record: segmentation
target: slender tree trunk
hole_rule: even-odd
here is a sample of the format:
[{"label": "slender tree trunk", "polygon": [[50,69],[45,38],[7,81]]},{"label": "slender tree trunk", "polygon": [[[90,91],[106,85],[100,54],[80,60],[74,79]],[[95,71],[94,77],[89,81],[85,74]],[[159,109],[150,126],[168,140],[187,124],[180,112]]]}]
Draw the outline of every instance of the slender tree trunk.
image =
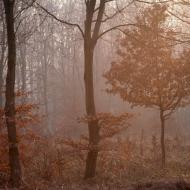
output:
[{"label": "slender tree trunk", "polygon": [[47,69],[48,65],[47,50],[48,43],[47,45],[47,41],[45,38],[45,41],[43,45],[43,54],[44,62],[42,64],[43,69],[42,67],[43,75],[43,96],[45,108],[45,132],[47,135],[51,135],[51,129],[49,121],[49,110],[47,90],[48,84],[47,77],[48,67]]},{"label": "slender tree trunk", "polygon": [[4,84],[3,76],[3,72],[5,59],[6,45],[6,39],[5,41],[6,37],[5,29],[6,25],[5,27],[4,15],[3,17],[4,13],[3,12],[1,16],[2,20],[3,27],[2,36],[2,42],[1,49],[0,64],[0,108],[4,107],[3,106],[3,82]]},{"label": "slender tree trunk", "polygon": [[144,143],[143,145],[144,141],[144,131],[142,128],[141,133],[140,146],[140,154],[143,158],[144,154]]},{"label": "slender tree trunk", "polygon": [[0,65],[0,108],[4,107],[3,106],[3,62],[1,62]]},{"label": "slender tree trunk", "polygon": [[[92,116],[92,117],[96,116],[96,112],[94,96],[93,71],[93,64],[94,50],[96,46],[100,29],[101,24],[105,7],[105,0],[100,1],[99,3],[99,7],[97,15],[97,18],[93,29],[93,21],[94,13],[96,12],[95,9],[97,1],[95,0],[91,0],[86,2],[86,18],[85,22],[84,43],[84,53],[85,69],[84,73],[85,89],[85,94],[86,112],[88,116]],[[98,155],[98,146],[100,139],[99,132],[100,130],[97,119],[93,121],[89,121],[88,123],[89,139],[89,151],[87,156],[86,165],[85,175],[85,179],[94,177],[96,173],[96,167]]]},{"label": "slender tree trunk", "polygon": [[[96,114],[95,104],[94,99],[94,94],[93,75],[93,54],[94,50],[89,41],[86,41],[84,46],[85,66],[85,72],[84,76],[85,86],[85,93],[86,99],[85,97],[86,105],[86,111],[88,116],[95,116]],[[96,166],[98,154],[99,133],[99,130],[98,121],[89,121],[88,123],[89,137],[89,151],[87,157],[86,163],[85,178],[91,178],[95,176]]]},{"label": "slender tree trunk", "polygon": [[34,72],[33,65],[32,64],[34,63],[29,63],[29,77],[30,91],[34,93],[31,93],[30,94],[30,102],[31,102],[35,101],[34,96],[33,94],[35,93],[34,90],[34,83],[33,85],[34,81]]},{"label": "slender tree trunk", "polygon": [[23,44],[21,48],[20,47],[21,62],[21,77],[22,83],[21,88],[22,92],[25,92],[26,90],[26,44]]},{"label": "slender tree trunk", "polygon": [[16,187],[20,186],[21,182],[21,169],[19,157],[18,144],[16,133],[15,112],[15,92],[14,94],[15,86],[15,77],[16,55],[16,42],[14,28],[14,12],[13,14],[14,6],[14,0],[3,0],[5,9],[6,19],[7,30],[8,52],[8,64],[6,82],[6,100],[5,107],[6,123],[8,132],[9,148],[9,153],[10,175],[10,184],[15,187]]},{"label": "slender tree trunk", "polygon": [[165,119],[163,113],[162,109],[161,111],[160,109],[160,113],[161,127],[161,136],[160,141],[161,145],[162,159],[162,167],[165,167],[166,156],[165,153]]}]

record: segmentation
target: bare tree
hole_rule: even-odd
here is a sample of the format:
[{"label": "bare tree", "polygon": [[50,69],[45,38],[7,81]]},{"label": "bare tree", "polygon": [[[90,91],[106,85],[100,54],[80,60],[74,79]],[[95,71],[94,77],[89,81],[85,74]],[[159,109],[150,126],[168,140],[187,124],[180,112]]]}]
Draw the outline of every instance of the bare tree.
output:
[{"label": "bare tree", "polygon": [[7,46],[6,41],[6,31],[5,20],[4,16],[3,3],[0,2],[0,8],[1,12],[0,16],[1,30],[0,36],[1,42],[0,40],[0,45],[1,51],[0,49],[1,54],[0,59],[0,106],[2,109],[3,105],[3,86],[4,82],[3,73],[5,64],[6,56],[6,50]]},{"label": "bare tree", "polygon": [[19,158],[18,143],[16,132],[15,111],[15,78],[16,56],[16,40],[15,36],[14,19],[14,11],[15,1],[7,0],[3,0],[4,4],[6,21],[7,31],[8,54],[8,60],[7,62],[8,66],[7,70],[6,87],[6,100],[5,107],[6,123],[8,132],[9,148],[9,157],[10,171],[11,169],[10,176],[10,182],[12,186],[17,187],[21,184],[21,167]]},{"label": "bare tree", "polygon": [[[106,34],[111,31],[119,28],[123,26],[132,25],[134,24],[122,24],[111,27],[101,33],[101,25],[115,17],[118,14],[124,10],[124,8],[120,9],[118,7],[112,15],[107,15],[105,11],[106,5],[114,1],[112,0],[103,0],[99,1],[95,0],[85,0],[85,4],[86,10],[84,25],[84,31],[80,25],[80,24],[68,22],[68,21],[61,19],[42,6],[38,4],[38,6],[44,10],[47,14],[51,16],[56,20],[60,22],[65,25],[78,28],[84,40],[84,73],[85,95],[85,100],[86,112],[88,116],[96,116],[96,110],[94,92],[93,71],[93,67],[94,51],[97,44],[98,40]],[[98,153],[99,132],[98,120],[88,121],[89,141],[89,150],[86,161],[85,178],[90,178],[95,176]]]}]

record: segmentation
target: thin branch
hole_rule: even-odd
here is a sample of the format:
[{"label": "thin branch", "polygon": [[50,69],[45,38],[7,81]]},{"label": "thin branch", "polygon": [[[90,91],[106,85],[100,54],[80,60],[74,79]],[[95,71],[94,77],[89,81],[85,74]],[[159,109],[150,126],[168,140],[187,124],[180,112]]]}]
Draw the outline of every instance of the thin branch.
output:
[{"label": "thin branch", "polygon": [[61,19],[56,16],[52,13],[50,12],[45,8],[38,3],[36,3],[38,7],[39,7],[45,12],[56,20],[62,23],[63,24],[65,24],[69,26],[77,27],[81,34],[84,39],[84,33],[82,29],[79,24],[69,22]]},{"label": "thin branch", "polygon": [[127,6],[123,7],[122,9],[118,9],[113,15],[109,16],[105,14],[103,14],[107,17],[103,20],[101,21],[104,22],[105,22],[112,19],[119,14],[124,10],[125,10]]},{"label": "thin branch", "polygon": [[32,2],[30,3],[26,2],[22,0],[23,3],[27,5],[27,6],[22,8],[16,15],[14,19],[17,19],[22,13],[23,12],[29,8],[32,7],[36,0],[32,0]]},{"label": "thin branch", "polygon": [[185,23],[190,24],[190,22],[186,20],[183,19],[175,14],[168,10],[167,11],[168,13],[176,18],[181,21]]},{"label": "thin branch", "polygon": [[150,4],[162,4],[167,3],[172,1],[173,0],[169,0],[157,1],[159,2],[155,1],[157,2],[151,1],[139,0],[135,0],[136,2]]},{"label": "thin branch", "polygon": [[133,26],[138,27],[137,24],[120,24],[122,25],[118,25],[106,30],[100,34],[99,35],[97,38],[97,40],[106,34],[111,31],[120,29],[122,27]]}]

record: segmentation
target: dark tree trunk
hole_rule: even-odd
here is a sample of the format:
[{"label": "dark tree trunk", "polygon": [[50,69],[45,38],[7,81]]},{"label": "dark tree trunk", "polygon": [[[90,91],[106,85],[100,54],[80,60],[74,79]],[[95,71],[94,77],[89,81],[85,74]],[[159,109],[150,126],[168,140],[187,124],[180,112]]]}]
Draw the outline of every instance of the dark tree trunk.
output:
[{"label": "dark tree trunk", "polygon": [[3,26],[2,37],[1,53],[0,60],[0,108],[4,107],[3,106],[3,82],[4,84],[3,76],[3,72],[5,60],[6,46],[6,38],[5,34],[6,36],[5,27],[6,27],[5,24],[4,18],[4,14],[3,11],[1,17]]},{"label": "dark tree trunk", "polygon": [[143,145],[144,141],[144,130],[142,129],[141,133],[140,146],[140,154],[143,158],[144,154],[144,143]]},{"label": "dark tree trunk", "polygon": [[162,110],[160,110],[160,114],[161,126],[161,136],[160,141],[161,145],[162,159],[162,167],[165,167],[166,158],[165,149],[165,120],[164,115]]},{"label": "dark tree trunk", "polygon": [[[29,63],[29,79],[30,91],[33,92],[34,90],[34,84],[33,83],[34,79],[34,75],[33,71],[34,69],[33,68],[33,64],[31,63]],[[30,93],[30,102],[33,102],[34,101],[34,97],[33,93]]]},{"label": "dark tree trunk", "polygon": [[4,107],[3,106],[3,81],[4,83],[3,78],[3,62],[4,61],[0,62],[0,108]]},{"label": "dark tree trunk", "polygon": [[[21,90],[22,92],[26,92],[26,44],[23,44],[20,49],[21,61],[21,82],[22,80]],[[23,101],[25,102],[25,98]]]},{"label": "dark tree trunk", "polygon": [[43,96],[45,108],[45,134],[47,135],[51,135],[51,129],[49,121],[49,114],[48,97],[48,82],[47,78],[48,70],[48,66],[47,49],[48,43],[47,45],[47,41],[46,38],[43,44],[43,57],[44,61],[42,66],[43,76]]},{"label": "dark tree trunk", "polygon": [[[87,41],[87,43],[85,43],[85,73],[84,77],[85,83],[85,91],[86,111],[88,116],[95,116],[96,114],[95,104],[94,99],[94,95],[93,76],[93,47],[90,46]],[[98,121],[91,121],[88,123],[89,137],[89,151],[87,157],[86,163],[85,178],[91,178],[95,176],[97,159],[98,155],[99,132],[99,130]]]},{"label": "dark tree trunk", "polygon": [[[84,58],[85,64],[84,62],[85,68],[84,74],[85,88],[85,98],[86,112],[88,116],[96,116],[96,110],[95,105],[93,75],[93,64],[94,50],[97,43],[99,33],[105,7],[105,0],[100,1],[99,7],[97,15],[97,19],[92,30],[93,24],[93,18],[95,11],[96,4],[96,0],[90,0],[86,2],[86,18],[85,22],[84,43]],[[100,140],[99,133],[99,128],[98,121],[89,121],[88,123],[89,139],[89,149],[86,161],[85,178],[85,179],[94,177],[96,173],[96,166],[98,155],[98,145]]]},{"label": "dark tree trunk", "polygon": [[14,94],[15,86],[15,77],[16,55],[16,42],[14,28],[14,15],[13,11],[14,7],[14,0],[3,0],[4,4],[6,17],[7,32],[8,50],[8,65],[7,69],[6,86],[6,94],[5,92],[6,99],[5,108],[6,122],[8,133],[9,149],[9,153],[10,175],[10,184],[15,187],[16,187],[20,186],[21,180],[21,169],[19,157],[18,144],[16,132],[15,113],[15,92]]}]

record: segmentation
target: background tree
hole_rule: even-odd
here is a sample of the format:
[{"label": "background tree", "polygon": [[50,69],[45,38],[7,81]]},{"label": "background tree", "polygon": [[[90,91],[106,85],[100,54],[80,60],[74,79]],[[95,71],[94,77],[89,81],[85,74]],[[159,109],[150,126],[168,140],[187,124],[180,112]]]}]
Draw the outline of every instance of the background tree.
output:
[{"label": "background tree", "polygon": [[14,22],[15,18],[14,17],[14,13],[15,1],[5,0],[3,0],[4,4],[6,21],[7,32],[8,54],[8,58],[7,62],[8,66],[7,70],[6,87],[6,98],[5,109],[6,123],[8,132],[9,146],[9,162],[11,171],[10,174],[10,180],[12,185],[17,187],[20,185],[21,181],[21,167],[19,158],[18,143],[16,133],[15,112],[15,78],[16,56],[16,42],[15,33]]},{"label": "background tree", "polygon": [[5,20],[4,11],[3,2],[0,2],[0,12],[1,10],[0,19],[0,25],[1,23],[0,32],[0,55],[1,53],[0,60],[0,107],[3,107],[3,96],[4,98],[3,94],[4,94],[3,92],[4,78],[3,76],[4,72],[3,73],[4,69],[5,63],[7,55],[6,54],[6,50],[7,46],[6,41],[6,31]]},{"label": "background tree", "polygon": [[[16,123],[15,112],[16,114],[15,105],[15,83],[17,51],[16,40],[16,33],[22,21],[20,17],[24,11],[30,7],[34,1],[28,2],[26,6],[20,6],[21,1],[9,0],[3,0],[3,5],[4,9],[3,13],[5,14],[5,22],[3,28],[6,24],[6,28],[3,29],[3,37],[4,37],[2,45],[2,53],[5,54],[6,42],[7,39],[7,47],[8,51],[7,60],[7,69],[5,89],[5,111],[6,125],[8,133],[9,156],[10,178],[10,184],[14,187],[20,187],[22,174],[21,173],[21,166],[19,156],[18,143],[16,127]],[[5,55],[2,55],[1,66],[1,76],[3,73],[3,63]],[[4,23],[4,19],[2,15],[2,19]],[[5,33],[7,34],[6,39],[5,38]],[[1,91],[2,89],[2,83],[1,85]]]},{"label": "background tree", "polygon": [[161,140],[160,138],[162,157],[162,166],[166,165],[165,164],[165,122],[178,107],[181,106],[186,105],[190,92],[189,83],[189,79],[190,75],[188,66],[186,62],[179,60],[181,59],[185,60],[182,55],[176,55],[174,46],[173,45],[173,40],[175,39],[174,32],[170,29],[166,27],[167,17],[166,10],[166,6],[156,4],[145,9],[142,13],[142,15],[136,17],[137,24],[139,28],[124,30],[125,37],[120,40],[120,47],[118,51],[118,54],[120,58],[118,62],[112,64],[111,69],[104,75],[107,79],[107,83],[112,86],[107,91],[114,94],[119,94],[122,99],[129,102],[134,106],[142,106],[159,109],[161,125]]}]

